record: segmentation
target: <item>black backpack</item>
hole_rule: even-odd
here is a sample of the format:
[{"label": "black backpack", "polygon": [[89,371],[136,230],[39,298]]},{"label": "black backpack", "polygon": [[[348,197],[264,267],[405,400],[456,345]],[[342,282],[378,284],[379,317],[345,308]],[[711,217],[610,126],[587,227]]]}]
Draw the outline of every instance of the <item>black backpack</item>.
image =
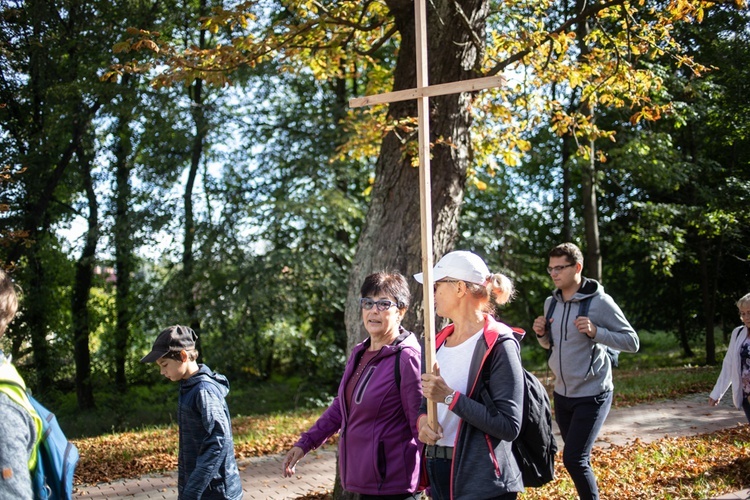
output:
[{"label": "black backpack", "polygon": [[[620,351],[602,344],[597,344],[597,346],[604,348],[606,353],[610,360],[612,367],[618,367]],[[579,302],[579,309],[576,317],[584,316],[588,316],[589,307],[593,296],[589,296]],[[548,310],[545,316],[547,328],[549,328],[549,321],[552,316],[557,303],[553,296]],[[553,343],[551,334],[549,338],[550,343],[549,354],[551,354],[551,350]]]},{"label": "black backpack", "polygon": [[[521,470],[524,487],[540,487],[554,479],[554,461],[558,448],[552,426],[552,413],[549,397],[542,383],[531,373],[523,368],[524,384],[524,392],[522,422],[519,435],[512,443],[512,451]],[[482,370],[480,394],[485,405],[494,416],[499,413],[491,398],[487,389],[487,381],[489,377],[489,367],[491,363],[488,361],[483,364]],[[511,338],[506,337],[497,339],[496,344]]]}]

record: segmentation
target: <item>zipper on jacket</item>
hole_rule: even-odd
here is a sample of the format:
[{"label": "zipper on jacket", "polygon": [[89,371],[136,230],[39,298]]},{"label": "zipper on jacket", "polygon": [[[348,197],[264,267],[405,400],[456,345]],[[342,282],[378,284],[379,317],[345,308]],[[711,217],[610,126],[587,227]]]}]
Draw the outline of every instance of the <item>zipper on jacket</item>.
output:
[{"label": "zipper on jacket", "polygon": [[380,479],[378,485],[378,490],[380,491],[382,487],[386,477],[387,470],[387,466],[385,456],[385,445],[383,441],[379,441],[377,454],[378,460],[378,472],[380,475]]},{"label": "zipper on jacket", "polygon": [[[450,470],[449,493],[451,499],[454,499],[454,472],[456,461],[455,456],[459,449],[458,446],[459,437],[463,431],[463,419],[459,419],[458,426],[454,440],[454,458],[452,461]],[[488,361],[493,348],[498,339],[497,336],[491,346],[487,346],[487,350],[484,354],[475,378],[471,388],[467,388],[467,397],[472,397],[479,381],[482,376],[483,366]],[[501,477],[498,463],[494,454],[494,449],[491,444],[489,436],[484,434],[489,450],[490,460],[492,461],[495,474],[498,479]],[[478,341],[482,342],[487,340],[483,337]]]},{"label": "zipper on jacket", "polygon": [[374,372],[376,368],[375,366],[371,366],[365,370],[357,384],[356,391],[353,398],[352,405],[361,403],[363,399],[364,393]]},{"label": "zipper on jacket", "polygon": [[569,318],[570,312],[570,302],[563,302],[560,330],[560,339],[558,349],[558,357],[560,370],[560,379],[564,389],[564,395],[567,395],[567,385],[564,378],[563,371],[562,346],[563,341],[567,341],[568,335],[568,325],[567,318]]},{"label": "zipper on jacket", "polygon": [[494,448],[492,445],[491,439],[488,434],[484,434],[488,446],[489,452],[489,456],[493,466],[496,479],[501,479],[501,474],[500,467],[494,452]]},{"label": "zipper on jacket", "polygon": [[585,377],[584,375],[584,380],[588,380],[590,376],[594,375],[593,366],[594,361],[595,353],[599,344],[592,343],[592,350],[590,358],[590,362]]}]

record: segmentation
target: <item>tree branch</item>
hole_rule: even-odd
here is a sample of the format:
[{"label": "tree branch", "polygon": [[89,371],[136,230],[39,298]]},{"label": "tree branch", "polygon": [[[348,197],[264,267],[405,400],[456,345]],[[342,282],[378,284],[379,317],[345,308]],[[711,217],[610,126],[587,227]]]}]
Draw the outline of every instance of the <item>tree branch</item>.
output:
[{"label": "tree branch", "polygon": [[555,30],[548,33],[542,41],[531,45],[501,62],[492,68],[487,74],[489,77],[495,75],[512,64],[519,61],[544,44],[553,41],[552,35],[560,34],[565,31],[573,25],[591,17],[601,11],[611,7],[624,4],[626,0],[612,0],[609,2],[594,5],[584,9],[575,16],[569,19]]}]

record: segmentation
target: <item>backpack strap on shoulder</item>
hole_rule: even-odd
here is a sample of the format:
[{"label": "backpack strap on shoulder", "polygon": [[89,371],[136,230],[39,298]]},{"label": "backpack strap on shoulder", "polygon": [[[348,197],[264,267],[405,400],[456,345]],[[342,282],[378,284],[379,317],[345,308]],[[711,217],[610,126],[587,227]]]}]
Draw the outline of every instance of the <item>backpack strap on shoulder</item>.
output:
[{"label": "backpack strap on shoulder", "polygon": [[[611,347],[600,344],[596,344],[602,347],[610,361],[611,367],[617,367],[619,364],[619,351]],[[592,302],[593,296],[589,296],[579,302],[579,309],[576,317],[588,316],[591,302]],[[593,351],[592,349],[592,363],[593,361]]]},{"label": "backpack strap on shoulder", "polygon": [[27,393],[25,387],[13,380],[0,380],[0,392],[6,395],[14,402],[26,410],[32,418],[36,432],[35,442],[28,461],[28,467],[30,471],[36,467],[38,454],[37,451],[41,441],[43,432],[43,423],[41,418],[30,401]]},{"label": "backpack strap on shoulder", "polygon": [[593,296],[588,296],[579,302],[579,309],[577,313],[577,317],[586,316],[588,316],[588,314],[591,302],[593,298]]},{"label": "backpack strap on shoulder", "polygon": [[556,307],[557,301],[556,299],[553,295],[547,310],[545,314],[545,318],[548,322],[550,320],[553,314]]},{"label": "backpack strap on shoulder", "polygon": [[552,346],[554,345],[553,337],[552,337],[550,329],[551,329],[550,322],[554,312],[557,304],[557,301],[553,294],[551,298],[548,308],[545,314],[545,330],[548,335],[548,340],[550,346],[548,350],[548,356],[551,355]]},{"label": "backpack strap on shoulder", "polygon": [[396,386],[400,389],[401,378],[400,365],[400,360],[401,352],[404,348],[402,344],[405,339],[413,333],[400,326],[401,334],[395,339],[392,345],[396,345],[396,350],[394,366],[394,378],[396,382]]},{"label": "backpack strap on shoulder", "polygon": [[[480,387],[479,394],[484,404],[493,416],[499,415],[499,411],[495,405],[490,395],[487,387],[487,383],[490,377],[491,359],[495,351],[495,347],[504,341],[511,340],[510,336],[503,335],[498,337],[491,347],[486,360],[482,365],[480,379]],[[516,334],[514,330],[514,335]]]}]

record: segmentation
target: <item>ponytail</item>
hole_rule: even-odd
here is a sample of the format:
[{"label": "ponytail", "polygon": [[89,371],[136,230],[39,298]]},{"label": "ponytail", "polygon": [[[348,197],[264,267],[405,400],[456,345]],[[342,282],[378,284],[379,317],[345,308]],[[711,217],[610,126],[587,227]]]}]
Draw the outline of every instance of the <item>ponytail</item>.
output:
[{"label": "ponytail", "polygon": [[484,312],[492,314],[494,311],[494,304],[501,306],[507,304],[515,295],[515,289],[511,280],[505,275],[501,273],[495,273],[487,276],[484,283],[480,284],[465,282],[469,293],[476,299],[485,301],[482,307]]},{"label": "ponytail", "polygon": [[491,299],[497,304],[501,306],[506,304],[514,298],[515,294],[515,288],[511,280],[505,275],[501,273],[496,273],[487,277],[487,288],[490,293]]}]

